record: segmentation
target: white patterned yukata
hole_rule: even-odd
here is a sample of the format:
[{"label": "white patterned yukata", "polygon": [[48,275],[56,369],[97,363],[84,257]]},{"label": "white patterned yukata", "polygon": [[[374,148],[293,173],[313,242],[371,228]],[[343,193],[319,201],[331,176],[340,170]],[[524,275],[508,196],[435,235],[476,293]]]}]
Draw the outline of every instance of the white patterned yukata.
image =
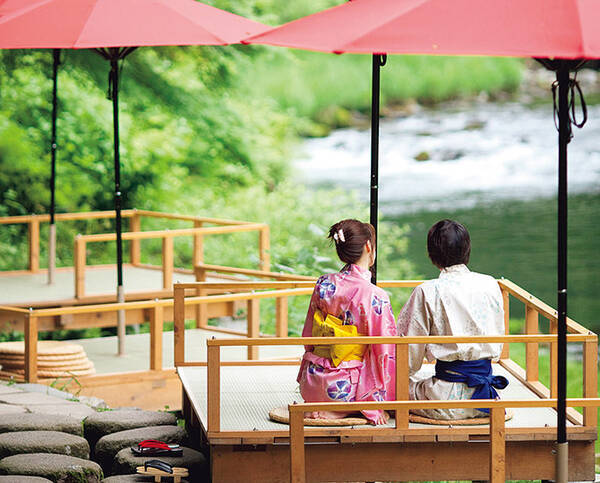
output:
[{"label": "white patterned yukata", "polygon": [[[411,336],[443,335],[468,336],[505,335],[502,295],[497,281],[490,276],[472,272],[463,263],[442,269],[438,278],[427,281],[416,287],[398,317],[398,335]],[[425,357],[430,363],[437,360],[448,361],[471,361],[485,359],[499,360],[503,344],[481,343],[463,343],[459,344],[409,344],[409,388],[410,400],[449,400],[470,399],[475,391],[474,387],[470,388],[464,383],[454,383],[438,379],[420,371]],[[435,419],[462,419],[487,416],[478,409],[447,409],[413,410],[415,414]]]}]

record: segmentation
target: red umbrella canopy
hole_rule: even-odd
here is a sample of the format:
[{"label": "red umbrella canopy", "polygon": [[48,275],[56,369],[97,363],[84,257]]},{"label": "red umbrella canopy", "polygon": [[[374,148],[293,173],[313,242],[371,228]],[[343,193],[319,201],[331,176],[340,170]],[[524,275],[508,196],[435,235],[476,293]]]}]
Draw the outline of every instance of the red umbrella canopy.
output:
[{"label": "red umbrella canopy", "polygon": [[241,39],[268,30],[267,26],[193,0],[7,0],[0,3],[0,48],[81,48],[180,45],[222,45],[238,43]]},{"label": "red umbrella canopy", "polygon": [[335,53],[375,53],[461,55],[483,55],[568,58],[600,58],[600,1],[595,0],[352,0],[341,5],[294,21],[244,40],[243,43],[259,43]]}]

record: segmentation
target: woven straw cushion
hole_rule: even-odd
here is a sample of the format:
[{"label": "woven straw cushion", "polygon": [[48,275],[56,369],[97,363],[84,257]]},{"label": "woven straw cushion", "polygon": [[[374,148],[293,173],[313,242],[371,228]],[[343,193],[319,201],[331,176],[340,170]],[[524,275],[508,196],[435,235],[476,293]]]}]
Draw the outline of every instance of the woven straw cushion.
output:
[{"label": "woven straw cushion", "polygon": [[[368,419],[361,417],[349,417],[337,419],[324,419],[304,418],[304,426],[349,426],[364,425],[368,423]],[[269,413],[269,418],[274,421],[282,423],[289,424],[289,413],[287,407],[279,407],[272,409]]]},{"label": "woven straw cushion", "polygon": [[[58,341],[39,341],[37,349],[38,355],[55,356],[65,355],[80,354],[84,352],[83,347],[79,345]],[[12,342],[4,342],[0,343],[0,354],[13,355],[23,355],[25,350],[24,347],[24,341],[14,341]]]},{"label": "woven straw cushion", "polygon": [[[415,423],[428,424],[432,425],[453,426],[485,425],[490,423],[489,417],[470,418],[466,419],[446,420],[434,419],[414,414],[409,414],[409,421]],[[513,413],[507,410],[505,413],[505,420],[509,420],[513,418]]]}]

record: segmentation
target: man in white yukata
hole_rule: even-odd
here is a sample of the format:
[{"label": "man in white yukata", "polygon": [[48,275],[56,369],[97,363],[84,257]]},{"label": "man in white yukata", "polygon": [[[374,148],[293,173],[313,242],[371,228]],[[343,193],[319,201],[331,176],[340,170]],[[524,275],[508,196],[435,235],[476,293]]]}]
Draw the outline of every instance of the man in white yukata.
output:
[{"label": "man in white yukata", "polygon": [[[451,220],[441,220],[430,228],[427,240],[428,254],[433,264],[441,270],[438,279],[426,281],[415,289],[398,317],[398,334],[406,336],[450,335],[461,336],[503,335],[505,331],[502,295],[497,281],[490,276],[472,272],[467,267],[471,249],[469,233],[463,225]],[[410,399],[423,400],[495,399],[498,395],[495,389],[503,389],[509,382],[502,376],[492,376],[491,361],[499,359],[503,344],[481,343],[462,343],[458,344],[409,344],[409,389]],[[468,409],[447,409],[413,410],[415,414],[435,419],[453,420],[487,416],[490,410]],[[431,362],[436,361],[435,375],[431,378],[431,371],[421,370],[424,358]]]}]

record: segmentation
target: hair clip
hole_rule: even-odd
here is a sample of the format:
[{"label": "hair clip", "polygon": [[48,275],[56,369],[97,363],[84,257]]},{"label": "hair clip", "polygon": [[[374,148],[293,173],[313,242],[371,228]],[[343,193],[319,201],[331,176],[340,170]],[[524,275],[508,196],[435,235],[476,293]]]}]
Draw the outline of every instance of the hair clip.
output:
[{"label": "hair clip", "polygon": [[338,233],[339,238],[341,242],[345,242],[345,239],[344,234],[342,229],[339,229],[337,235]]},{"label": "hair clip", "polygon": [[338,234],[336,233],[334,233],[333,236],[334,241],[337,243],[339,240]]}]

